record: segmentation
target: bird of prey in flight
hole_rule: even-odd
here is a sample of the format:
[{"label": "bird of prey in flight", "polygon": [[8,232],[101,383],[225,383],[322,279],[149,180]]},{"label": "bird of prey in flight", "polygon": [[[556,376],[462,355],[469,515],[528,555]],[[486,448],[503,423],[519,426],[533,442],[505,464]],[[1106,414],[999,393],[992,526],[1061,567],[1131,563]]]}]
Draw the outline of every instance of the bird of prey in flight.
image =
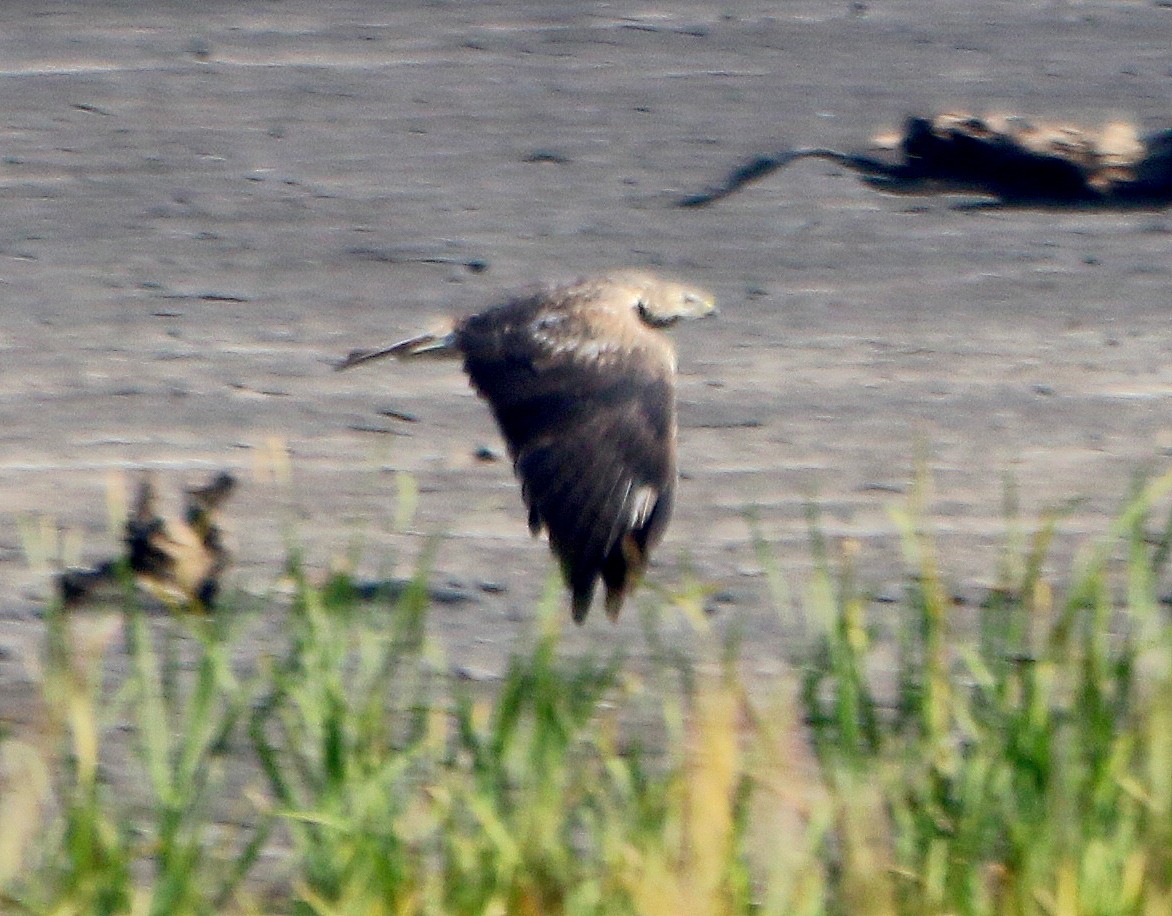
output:
[{"label": "bird of prey in flight", "polygon": [[643,573],[651,550],[663,536],[671,512],[676,478],[675,350],[663,330],[681,319],[702,318],[716,313],[714,297],[705,290],[629,269],[528,292],[454,323],[449,330],[422,334],[381,349],[353,351],[337,368],[343,369],[386,356],[401,358],[443,355],[461,358],[473,387],[489,405],[509,449],[528,510],[529,529],[535,536],[545,529],[571,594],[573,619],[584,621],[601,577],[608,618],[616,619],[622,604]]},{"label": "bird of prey in flight", "polygon": [[1132,123],[1114,122],[1095,132],[1064,124],[1041,123],[1010,115],[982,116],[963,112],[908,118],[901,133],[876,138],[869,153],[849,153],[823,148],[795,148],[756,158],[732,171],[721,185],[678,200],[679,207],[705,206],[795,161],[806,158],[828,159],[860,174],[869,185],[888,192],[903,194],[970,193],[991,197],[999,204],[1022,206],[1073,206],[1111,208],[1162,207],[1172,203],[1172,129],[1141,137]]}]

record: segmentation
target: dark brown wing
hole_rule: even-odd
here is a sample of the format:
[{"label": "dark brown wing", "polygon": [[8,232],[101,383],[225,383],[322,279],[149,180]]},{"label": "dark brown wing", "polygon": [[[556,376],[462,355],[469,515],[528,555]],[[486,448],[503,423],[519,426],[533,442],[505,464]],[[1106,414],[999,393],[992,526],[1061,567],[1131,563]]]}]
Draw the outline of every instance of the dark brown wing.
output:
[{"label": "dark brown wing", "polygon": [[456,331],[472,383],[491,406],[512,455],[534,533],[545,527],[573,595],[574,620],[585,618],[600,576],[606,586],[608,614],[613,617],[645,566],[649,550],[659,541],[670,515],[675,481],[674,366],[656,350],[626,349],[580,326],[572,313],[543,311],[540,299],[526,300],[467,319]]}]

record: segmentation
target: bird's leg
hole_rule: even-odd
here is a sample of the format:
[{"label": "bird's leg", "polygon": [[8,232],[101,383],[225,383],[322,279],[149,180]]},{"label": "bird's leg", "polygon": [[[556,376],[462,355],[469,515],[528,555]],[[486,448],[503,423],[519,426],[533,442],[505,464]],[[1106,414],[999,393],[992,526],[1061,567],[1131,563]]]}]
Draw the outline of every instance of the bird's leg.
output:
[{"label": "bird's leg", "polygon": [[354,350],[341,362],[334,367],[337,372],[369,361],[392,356],[400,359],[423,356],[440,357],[454,357],[459,355],[455,333],[449,329],[445,331],[428,332],[412,337],[389,346],[373,350]]}]

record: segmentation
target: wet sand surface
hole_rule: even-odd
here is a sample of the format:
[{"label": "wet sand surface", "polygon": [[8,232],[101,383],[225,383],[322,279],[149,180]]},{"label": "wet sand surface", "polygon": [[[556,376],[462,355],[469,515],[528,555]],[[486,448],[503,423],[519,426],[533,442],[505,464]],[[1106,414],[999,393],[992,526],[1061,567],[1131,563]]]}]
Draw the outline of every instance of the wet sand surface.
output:
[{"label": "wet sand surface", "polygon": [[[454,667],[499,673],[553,566],[543,543],[531,540],[507,460],[478,461],[478,448],[504,453],[490,417],[453,364],[379,365],[338,375],[330,366],[353,347],[381,344],[492,303],[516,287],[624,266],[649,266],[716,290],[722,317],[678,329],[681,483],[674,520],[648,578],[669,589],[693,579],[712,584],[715,619],[743,627],[752,671],[778,671],[794,629],[774,612],[744,514],[751,507],[796,595],[811,568],[805,507],[816,504],[828,536],[857,538],[862,579],[877,590],[896,587],[904,568],[889,508],[905,503],[918,453],[934,480],[930,513],[949,581],[963,595],[992,582],[1004,538],[1004,481],[1015,481],[1025,520],[1073,497],[1052,566],[1065,569],[1074,546],[1105,530],[1137,470],[1167,471],[1172,453],[1171,217],[1168,213],[957,209],[955,199],[885,197],[828,163],[804,162],[703,211],[673,209],[673,198],[708,185],[745,157],[795,143],[851,148],[912,112],[964,106],[1097,123],[1124,115],[1148,130],[1172,125],[1172,10],[1164,3],[1042,3],[912,0],[635,4],[533,2],[289,3],[11,4],[0,20],[0,721],[26,721],[50,573],[30,560],[20,520],[47,518],[62,530],[64,560],[93,562],[117,549],[105,508],[110,476],[153,467],[165,492],[227,467],[243,480],[226,513],[237,543],[231,587],[262,595],[275,583],[291,542],[317,571],[346,557],[368,578],[408,574],[433,534],[443,534],[432,577],[457,600],[437,606],[431,621]],[[570,647],[640,651],[639,616],[632,607],[614,628],[596,610]],[[407,530],[395,532],[398,474],[418,482],[418,508]],[[272,481],[272,453],[289,453],[292,483]],[[264,632],[280,633],[278,601]]]}]

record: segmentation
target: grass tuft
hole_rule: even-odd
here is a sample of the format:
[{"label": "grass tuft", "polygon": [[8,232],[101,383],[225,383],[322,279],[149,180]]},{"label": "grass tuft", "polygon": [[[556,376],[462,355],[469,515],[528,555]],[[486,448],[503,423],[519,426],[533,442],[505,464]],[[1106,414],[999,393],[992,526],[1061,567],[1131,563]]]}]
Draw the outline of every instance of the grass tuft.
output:
[{"label": "grass tuft", "polygon": [[[9,736],[0,747],[0,900],[5,911],[29,913],[576,914],[1086,914],[1151,916],[1172,912],[1172,622],[1159,597],[1172,551],[1172,521],[1154,519],[1172,486],[1169,478],[1136,487],[1107,540],[1089,547],[1061,582],[1046,572],[1062,511],[1049,515],[1028,535],[1012,517],[998,584],[978,608],[954,604],[926,520],[928,495],[922,481],[895,516],[907,563],[906,591],[895,608],[873,602],[856,574],[859,544],[829,542],[812,523],[816,569],[804,599],[794,602],[765,543],[755,543],[780,613],[805,622],[790,681],[749,687],[737,671],[735,638],[722,645],[704,621],[700,586],[645,603],[643,623],[651,666],[567,654],[560,641],[565,619],[559,583],[551,585],[501,682],[492,686],[449,679],[444,654],[427,627],[429,549],[410,588],[394,600],[369,603],[345,573],[314,583],[293,553],[287,567],[295,589],[289,606],[200,617],[148,618],[130,589],[118,615],[68,615],[50,608],[43,678],[46,725],[35,737]],[[242,643],[259,610],[284,615],[285,645],[277,656],[243,663]],[[669,650],[660,630],[677,617],[695,627],[697,652]],[[114,766],[129,774],[118,793],[107,777]],[[402,480],[405,520],[418,494]],[[119,667],[109,647],[120,637],[128,664]],[[895,646],[894,671],[880,660]]]}]

